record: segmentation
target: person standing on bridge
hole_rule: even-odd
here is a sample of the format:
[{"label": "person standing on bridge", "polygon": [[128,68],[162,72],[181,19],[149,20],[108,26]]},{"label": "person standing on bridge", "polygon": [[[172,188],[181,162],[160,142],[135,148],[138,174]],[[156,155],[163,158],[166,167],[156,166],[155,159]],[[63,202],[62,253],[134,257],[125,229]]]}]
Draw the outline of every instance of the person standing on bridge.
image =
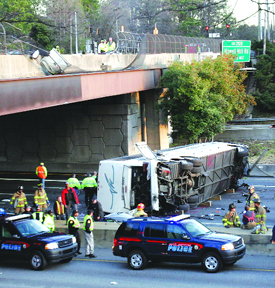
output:
[{"label": "person standing on bridge", "polygon": [[107,52],[110,52],[115,50],[116,46],[116,44],[110,36],[109,41],[107,44]]},{"label": "person standing on bridge", "polygon": [[40,179],[40,180],[43,185],[44,190],[45,188],[45,180],[47,177],[47,168],[45,167],[43,162],[41,162],[39,166],[36,169],[36,174]]},{"label": "person standing on bridge", "polygon": [[50,204],[50,202],[47,195],[45,190],[43,188],[42,182],[38,184],[38,188],[35,192],[34,197],[34,203],[37,208],[38,205],[44,214],[46,212],[48,207]]},{"label": "person standing on bridge", "polygon": [[24,192],[23,191],[23,186],[18,186],[16,193],[15,192],[13,196],[11,199],[10,204],[13,209],[14,207],[14,211],[15,215],[22,214],[25,210],[25,206],[27,206],[28,205],[26,196]]},{"label": "person standing on bridge", "polygon": [[82,188],[84,189],[85,193],[85,201],[86,207],[89,207],[92,203],[94,194],[95,195],[96,195],[97,189],[97,183],[95,179],[95,178],[92,177],[90,173],[87,173],[87,177],[83,179],[82,184]]}]

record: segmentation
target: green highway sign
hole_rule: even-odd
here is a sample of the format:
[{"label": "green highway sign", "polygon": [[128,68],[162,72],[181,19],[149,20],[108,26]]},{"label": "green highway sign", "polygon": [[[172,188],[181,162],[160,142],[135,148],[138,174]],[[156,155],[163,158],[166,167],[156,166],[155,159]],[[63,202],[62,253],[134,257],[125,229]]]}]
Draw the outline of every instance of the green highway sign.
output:
[{"label": "green highway sign", "polygon": [[230,53],[237,56],[237,59],[234,61],[237,62],[248,62],[250,61],[251,41],[243,40],[224,40],[222,43],[222,54],[228,54]]}]

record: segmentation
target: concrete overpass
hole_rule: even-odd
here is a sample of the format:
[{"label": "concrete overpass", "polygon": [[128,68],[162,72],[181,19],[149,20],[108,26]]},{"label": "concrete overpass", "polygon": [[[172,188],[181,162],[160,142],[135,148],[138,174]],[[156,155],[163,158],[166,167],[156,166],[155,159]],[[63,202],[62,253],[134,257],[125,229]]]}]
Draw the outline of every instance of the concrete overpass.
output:
[{"label": "concrete overpass", "polygon": [[[1,134],[0,147],[0,171],[25,171],[33,172],[39,162],[43,161],[49,170],[53,172],[83,173],[97,169],[100,160],[137,153],[133,144],[140,141],[146,141],[152,149],[162,149],[168,147],[168,129],[165,117],[154,108],[162,91],[157,88],[158,81],[166,67],[175,60],[186,61],[192,61],[197,60],[198,54],[160,54],[156,55],[148,55],[143,59],[141,69],[131,70],[119,70],[126,66],[134,60],[135,56],[131,55],[64,55],[67,61],[72,64],[68,75],[44,76],[35,62],[22,55],[0,55],[0,130]],[[113,71],[104,72],[101,69],[103,64]]]}]

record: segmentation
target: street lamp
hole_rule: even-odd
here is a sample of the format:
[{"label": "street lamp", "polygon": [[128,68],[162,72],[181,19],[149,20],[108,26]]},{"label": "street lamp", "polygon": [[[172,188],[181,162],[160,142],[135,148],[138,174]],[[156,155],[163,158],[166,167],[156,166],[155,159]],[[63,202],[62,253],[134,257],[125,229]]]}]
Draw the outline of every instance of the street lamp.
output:
[{"label": "street lamp", "polygon": [[73,12],[69,14],[70,24],[70,52],[72,55],[72,33],[73,35],[72,28],[72,19],[71,15],[74,14],[75,22],[75,44],[76,54],[78,54],[78,40],[77,23],[77,12]]}]

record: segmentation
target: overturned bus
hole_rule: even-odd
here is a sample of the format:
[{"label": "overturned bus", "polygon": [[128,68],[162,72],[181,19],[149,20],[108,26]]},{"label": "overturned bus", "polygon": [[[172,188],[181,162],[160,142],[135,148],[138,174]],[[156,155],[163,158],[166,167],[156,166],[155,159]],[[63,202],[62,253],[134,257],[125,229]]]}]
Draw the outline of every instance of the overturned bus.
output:
[{"label": "overturned bus", "polygon": [[248,150],[247,146],[235,144],[219,142],[212,142],[175,147],[164,150],[159,150],[153,153],[144,141],[135,144],[141,153],[140,155],[127,156],[100,161],[98,177],[98,199],[102,206],[105,213],[122,212],[126,212],[135,209],[140,202],[144,203],[147,211],[155,215],[160,215],[174,212],[177,210],[184,210],[195,209],[197,205],[223,192],[228,189],[236,186],[238,181],[242,176],[248,165]]}]

